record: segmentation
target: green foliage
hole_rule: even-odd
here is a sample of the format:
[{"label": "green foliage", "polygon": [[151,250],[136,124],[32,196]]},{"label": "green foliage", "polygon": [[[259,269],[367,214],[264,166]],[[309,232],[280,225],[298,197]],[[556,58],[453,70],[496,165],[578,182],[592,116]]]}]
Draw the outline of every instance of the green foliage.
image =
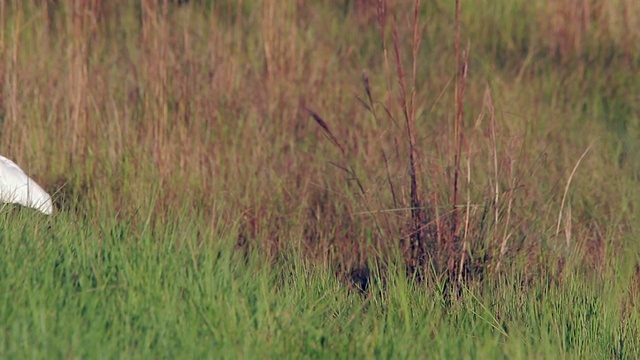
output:
[{"label": "green foliage", "polygon": [[[96,228],[64,215],[53,219],[37,218],[18,212],[2,218],[0,260],[3,264],[0,282],[1,353],[3,357],[69,358],[86,357],[311,357],[334,358],[373,357],[544,357],[596,358],[609,357],[635,358],[640,355],[637,331],[640,319],[636,310],[623,309],[628,295],[618,276],[609,276],[605,287],[578,277],[568,277],[563,284],[546,284],[540,280],[529,286],[521,286],[523,279],[512,277],[462,289],[458,295],[444,293],[410,283],[400,268],[392,267],[372,284],[367,296],[349,290],[331,272],[302,262],[285,260],[275,264],[264,263],[257,254],[243,255],[234,250],[233,232],[198,234],[199,220],[183,221],[168,228],[138,233],[127,223],[103,219]],[[625,310],[632,313],[622,318]]]},{"label": "green foliage", "polygon": [[[0,19],[0,149],[53,194],[58,209],[51,219],[8,204],[0,208],[0,357],[5,358],[634,358],[640,357],[638,301],[640,278],[637,256],[639,147],[640,36],[633,24],[640,14],[636,1],[525,1],[461,1],[461,50],[470,50],[464,99],[454,100],[454,88],[462,86],[455,67],[455,7],[452,1],[422,1],[417,33],[413,25],[413,0],[388,2],[385,29],[368,1],[194,1],[8,2]],[[410,247],[409,148],[401,92],[405,90],[415,138],[418,190],[425,215],[420,232],[428,242],[427,259],[407,256]],[[459,186],[454,188],[454,121],[458,109],[463,108]],[[448,229],[458,222],[452,249],[446,249]],[[421,269],[412,273],[409,258]]]}]

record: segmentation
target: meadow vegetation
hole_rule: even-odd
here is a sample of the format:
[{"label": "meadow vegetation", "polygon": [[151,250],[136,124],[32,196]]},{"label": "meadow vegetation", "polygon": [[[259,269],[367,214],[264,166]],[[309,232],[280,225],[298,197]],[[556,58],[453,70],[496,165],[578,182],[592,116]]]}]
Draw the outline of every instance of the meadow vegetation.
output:
[{"label": "meadow vegetation", "polygon": [[0,9],[0,150],[54,195],[57,210],[51,218],[7,204],[0,211],[0,356],[11,358],[88,358],[107,357],[198,358],[356,358],[640,358],[640,271],[638,238],[640,155],[640,2],[632,0],[488,1],[399,0],[49,1],[1,1]]}]

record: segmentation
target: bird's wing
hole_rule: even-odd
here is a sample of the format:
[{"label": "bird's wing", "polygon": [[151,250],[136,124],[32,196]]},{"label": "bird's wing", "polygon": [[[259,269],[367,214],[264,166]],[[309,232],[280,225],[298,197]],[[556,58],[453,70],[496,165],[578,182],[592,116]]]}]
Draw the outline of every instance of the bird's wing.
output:
[{"label": "bird's wing", "polygon": [[25,206],[34,208],[39,210],[46,214],[52,214],[53,210],[52,201],[50,195],[39,186],[35,181],[28,177],[20,167],[8,158],[0,155],[0,201],[6,202],[17,203]]},{"label": "bird's wing", "polygon": [[18,165],[9,159],[1,155],[0,156],[0,176],[3,177],[16,179],[21,181],[25,183],[29,180],[29,178]]}]

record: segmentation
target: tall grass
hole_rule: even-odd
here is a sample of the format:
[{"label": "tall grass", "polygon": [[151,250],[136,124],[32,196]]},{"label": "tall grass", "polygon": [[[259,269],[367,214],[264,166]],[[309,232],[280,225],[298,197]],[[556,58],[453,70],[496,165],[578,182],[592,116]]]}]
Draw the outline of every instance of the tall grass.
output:
[{"label": "tall grass", "polygon": [[27,210],[4,206],[0,214],[1,279],[2,354],[13,357],[186,356],[394,357],[398,356],[483,357],[637,357],[637,223],[639,84],[631,75],[639,72],[640,34],[634,26],[640,10],[634,1],[541,2],[387,1],[256,2],[246,1],[188,1],[0,2],[0,149],[54,194],[58,212],[52,219],[35,218]]},{"label": "tall grass", "polygon": [[[564,286],[521,288],[521,278],[514,276],[464,288],[456,300],[408,280],[400,267],[388,266],[385,275],[386,283],[374,282],[365,298],[344,286],[329,269],[290,259],[267,263],[258,252],[246,256],[234,250],[236,229],[220,228],[209,234],[197,234],[202,219],[183,219],[170,225],[141,230],[129,223],[106,218],[94,227],[78,225],[64,214],[51,221],[21,214],[3,215],[0,236],[2,246],[0,289],[3,296],[0,309],[2,340],[0,350],[5,357],[71,358],[82,357],[283,357],[453,357],[476,356],[507,357],[638,357],[638,316],[621,281],[612,281],[603,286],[568,276]],[[625,274],[610,278],[624,280]]]}]

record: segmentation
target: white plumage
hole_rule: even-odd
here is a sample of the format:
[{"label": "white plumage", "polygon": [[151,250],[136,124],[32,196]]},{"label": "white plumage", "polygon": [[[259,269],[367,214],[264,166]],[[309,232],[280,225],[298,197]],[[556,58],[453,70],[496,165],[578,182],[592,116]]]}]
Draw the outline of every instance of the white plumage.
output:
[{"label": "white plumage", "polygon": [[28,207],[36,209],[50,216],[53,212],[53,206],[51,196],[45,191],[34,181],[25,174],[19,166],[12,161],[0,155],[0,201],[7,203],[16,203]]}]

